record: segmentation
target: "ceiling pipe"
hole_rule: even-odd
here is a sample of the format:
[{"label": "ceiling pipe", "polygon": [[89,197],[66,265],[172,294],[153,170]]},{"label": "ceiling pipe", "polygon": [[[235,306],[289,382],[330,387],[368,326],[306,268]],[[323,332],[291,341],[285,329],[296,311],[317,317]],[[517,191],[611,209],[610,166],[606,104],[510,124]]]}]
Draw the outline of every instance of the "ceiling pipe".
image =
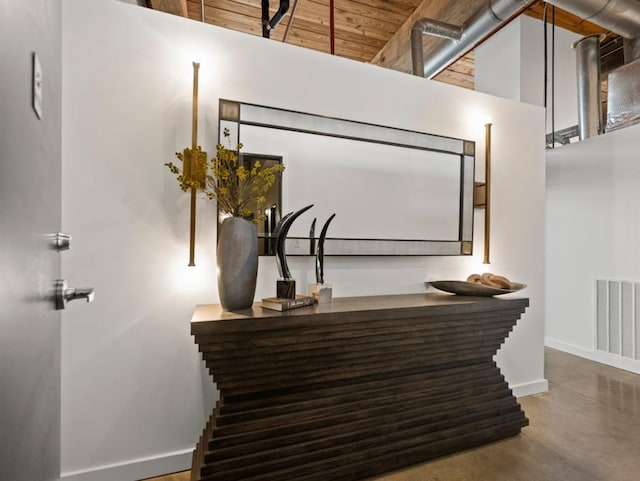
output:
[{"label": "ceiling pipe", "polygon": [[268,25],[268,30],[273,30],[279,23],[288,11],[289,7],[289,0],[280,0],[279,7],[277,11],[270,21]]},{"label": "ceiling pipe", "polygon": [[[423,77],[432,78],[452,62],[470,50],[490,33],[501,26],[514,15],[520,11],[529,4],[529,0],[489,0],[486,5],[474,14],[467,24],[459,28],[461,32],[459,39],[451,39],[439,47],[425,58],[418,58],[417,51],[422,49],[422,38],[413,34],[413,28],[411,36],[412,62],[415,56],[414,74],[420,76],[420,70]],[[429,19],[423,19],[416,22],[436,22]],[[424,32],[430,34],[432,32]]]},{"label": "ceiling pipe", "polygon": [[614,32],[624,37],[632,39],[640,36],[640,0],[548,0],[547,3],[552,4],[579,17],[594,23]]},{"label": "ceiling pipe", "polygon": [[[411,33],[411,41],[413,72],[416,75],[432,78],[452,62],[473,48],[489,34],[501,26],[530,3],[526,0],[489,0],[485,6],[475,13],[471,19],[461,28],[460,39],[451,38],[420,61],[418,52],[422,50],[422,40],[413,30],[421,28],[420,22],[436,22],[427,18],[417,21]],[[617,33],[629,39],[640,37],[640,0],[549,0],[547,2]],[[627,42],[632,50],[626,55],[635,59],[640,53],[637,43]],[[429,30],[423,33],[432,34]]]},{"label": "ceiling pipe", "polygon": [[578,132],[580,141],[603,133],[601,90],[601,64],[600,43],[604,35],[594,34],[583,38],[575,42],[572,47],[576,52],[577,78],[578,106]]},{"label": "ceiling pipe", "polygon": [[624,37],[624,62],[627,63],[640,58],[640,14],[640,0],[549,0],[548,2],[578,16],[612,31]]},{"label": "ceiling pipe", "polygon": [[289,7],[289,0],[280,0],[278,9],[274,15],[270,20],[269,17],[269,0],[261,0],[262,14],[262,29],[264,38],[270,38],[270,33],[279,23],[288,11]]}]

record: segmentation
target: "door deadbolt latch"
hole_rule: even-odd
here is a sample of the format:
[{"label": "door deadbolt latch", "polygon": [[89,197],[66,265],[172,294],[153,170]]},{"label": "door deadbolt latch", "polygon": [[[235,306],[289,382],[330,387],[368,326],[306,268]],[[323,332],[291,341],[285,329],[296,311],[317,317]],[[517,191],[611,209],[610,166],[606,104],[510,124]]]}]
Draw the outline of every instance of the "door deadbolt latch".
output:
[{"label": "door deadbolt latch", "polygon": [[60,251],[69,250],[71,246],[71,242],[72,238],[71,235],[66,234],[59,232],[54,235],[53,242],[56,250]]}]

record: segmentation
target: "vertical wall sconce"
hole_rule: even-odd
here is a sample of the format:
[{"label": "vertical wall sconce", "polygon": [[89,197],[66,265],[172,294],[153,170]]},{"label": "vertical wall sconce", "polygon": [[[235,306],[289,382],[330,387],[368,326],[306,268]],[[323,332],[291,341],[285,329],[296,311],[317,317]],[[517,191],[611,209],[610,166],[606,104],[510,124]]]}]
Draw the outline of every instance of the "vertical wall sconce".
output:
[{"label": "vertical wall sconce", "polygon": [[[192,111],[192,151],[191,161],[189,167],[189,175],[194,177],[196,169],[196,165],[198,158],[195,154],[197,147],[198,108],[198,93],[199,63],[193,61],[193,88]],[[196,221],[196,189],[191,187],[190,198],[190,239],[189,262],[188,266],[195,266],[195,243]]]},{"label": "vertical wall sconce", "polygon": [[483,264],[490,264],[490,216],[491,210],[490,206],[491,190],[491,131],[492,123],[485,123],[485,183],[475,182],[474,201],[474,207],[485,208],[484,225],[484,255]]},{"label": "vertical wall sconce", "polygon": [[483,264],[490,264],[490,229],[491,197],[491,123],[486,123],[485,126],[485,211],[484,234],[484,257]]}]

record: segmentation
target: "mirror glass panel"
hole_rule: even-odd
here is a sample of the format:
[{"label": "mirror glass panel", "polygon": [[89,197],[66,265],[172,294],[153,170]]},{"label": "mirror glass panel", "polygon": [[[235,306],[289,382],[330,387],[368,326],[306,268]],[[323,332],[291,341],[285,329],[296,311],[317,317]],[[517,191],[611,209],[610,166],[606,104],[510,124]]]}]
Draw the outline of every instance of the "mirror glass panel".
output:
[{"label": "mirror glass panel", "polygon": [[[282,215],[310,204],[315,206],[298,219],[290,229],[286,248],[288,255],[308,255],[313,252],[314,240],[326,220],[335,212],[336,216],[329,229],[325,246],[325,255],[471,255],[473,213],[474,142],[382,126],[232,101],[220,100],[220,133],[226,128],[231,132],[230,144],[242,143],[244,155],[269,156],[283,160],[285,167],[281,183],[282,192],[273,195],[282,202],[268,212],[270,219],[278,220]],[[260,237],[268,238],[274,226],[268,223],[258,227]],[[315,230],[311,229],[313,218],[317,219]]]}]

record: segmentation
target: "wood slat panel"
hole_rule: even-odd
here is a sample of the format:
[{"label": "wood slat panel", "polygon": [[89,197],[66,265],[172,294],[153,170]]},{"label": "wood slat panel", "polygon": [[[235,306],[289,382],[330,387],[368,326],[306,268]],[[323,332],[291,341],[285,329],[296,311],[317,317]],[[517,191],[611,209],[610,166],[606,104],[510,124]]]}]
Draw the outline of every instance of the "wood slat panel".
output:
[{"label": "wood slat panel", "polygon": [[426,382],[433,383],[433,387],[439,385],[442,377],[464,373],[464,375],[471,374],[478,376],[478,378],[485,377],[485,372],[490,371],[496,366],[479,366],[470,361],[466,364],[462,363],[450,368],[440,367],[436,370],[426,371],[394,379],[363,381],[357,384],[357,389],[352,385],[348,384],[344,385],[314,386],[313,395],[303,389],[291,390],[287,392],[280,392],[275,396],[267,396],[236,398],[232,398],[230,404],[221,404],[220,409],[221,414],[252,410],[260,408],[265,408],[282,404],[293,405],[297,403],[318,402],[322,399],[350,399],[363,393],[375,392],[381,394],[391,391],[402,392],[412,389],[405,384],[411,385]]},{"label": "wood slat panel", "polygon": [[[287,424],[267,429],[246,431],[229,435],[215,431],[209,439],[207,459],[227,458],[223,453],[238,453],[257,452],[258,448],[267,450],[299,443],[335,437],[346,432],[359,432],[364,429],[371,428],[371,419],[351,412],[341,412],[333,416],[332,423],[328,423],[322,418],[311,418],[296,430],[292,430]],[[505,397],[504,385],[500,382],[504,379],[500,377],[493,383],[484,382],[482,386],[468,383],[462,387],[467,395],[479,402],[486,402]],[[433,395],[429,400],[427,407],[435,406],[437,410],[443,408],[460,397],[458,395],[434,390]],[[404,413],[396,413],[396,418],[384,416],[385,422],[394,423],[410,421],[414,414],[410,413],[403,418],[397,418]],[[257,448],[251,451],[246,451],[247,445]],[[223,452],[221,456],[217,454],[219,450]]]}]

